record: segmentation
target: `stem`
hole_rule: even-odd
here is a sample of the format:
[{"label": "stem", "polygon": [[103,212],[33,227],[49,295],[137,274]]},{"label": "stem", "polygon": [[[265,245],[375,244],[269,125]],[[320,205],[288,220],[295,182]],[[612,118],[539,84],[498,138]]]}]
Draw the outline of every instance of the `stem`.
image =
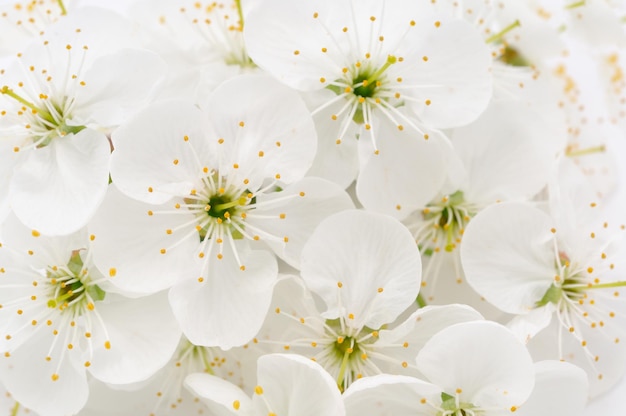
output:
[{"label": "stem", "polygon": [[58,3],[61,10],[61,15],[67,15],[67,11],[62,0],[57,0]]},{"label": "stem", "polygon": [[[215,374],[211,367],[209,362],[207,361],[207,357],[205,356],[206,352],[206,351],[203,347],[199,347],[202,348],[199,352],[200,357],[204,365],[205,369],[206,372],[212,375],[216,375]],[[196,347],[191,347],[194,348]]]},{"label": "stem", "polygon": [[17,416],[18,414],[20,405],[17,401],[11,411],[11,416]]},{"label": "stem", "polygon": [[495,41],[499,40],[506,34],[515,28],[521,26],[519,20],[515,20],[515,22],[514,22],[503,29],[502,31],[487,38],[486,43],[491,43]]},{"label": "stem", "polygon": [[0,90],[1,94],[7,95],[12,98],[31,109],[34,112],[38,113],[45,119],[51,123],[55,123],[55,122],[52,116],[49,112],[40,110],[32,103],[23,98],[17,94],[11,89],[7,86],[3,86]]},{"label": "stem", "polygon": [[581,149],[575,150],[566,150],[565,155],[569,157],[574,157],[587,155],[595,153],[601,153],[606,151],[606,149],[605,145],[600,145],[598,146]]},{"label": "stem", "polygon": [[214,207],[216,211],[224,211],[230,208],[237,206],[241,206],[245,205],[246,199],[242,197],[236,200],[226,203],[219,204]]},{"label": "stem", "polygon": [[349,350],[346,350],[343,357],[339,373],[337,379],[337,384],[340,390],[341,390],[342,392],[345,387],[343,382],[350,354]]},{"label": "stem", "polygon": [[565,9],[572,9],[583,6],[586,4],[586,0],[581,0],[577,2],[575,2],[565,6]]},{"label": "stem", "polygon": [[235,0],[235,3],[237,7],[237,11],[239,16],[240,26],[240,30],[243,31],[244,23],[243,11],[242,9],[241,0]]},{"label": "stem", "polygon": [[386,63],[381,67],[371,76],[367,79],[368,84],[377,81],[380,76],[393,64],[397,62],[397,58],[396,57],[392,55],[388,55],[388,57]]},{"label": "stem", "polygon": [[584,285],[570,287],[566,286],[563,286],[564,289],[578,292],[590,289],[604,289],[622,287],[626,287],[626,281],[620,281],[616,282],[600,284]]},{"label": "stem", "polygon": [[416,299],[416,303],[417,303],[419,308],[422,308],[427,306],[427,304],[423,297],[421,293],[419,293]]}]

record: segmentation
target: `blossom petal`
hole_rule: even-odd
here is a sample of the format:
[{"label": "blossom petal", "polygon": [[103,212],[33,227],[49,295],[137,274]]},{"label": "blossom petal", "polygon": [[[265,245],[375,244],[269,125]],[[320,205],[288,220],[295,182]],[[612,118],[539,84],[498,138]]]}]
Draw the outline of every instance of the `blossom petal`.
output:
[{"label": "blossom petal", "polygon": [[359,328],[365,325],[371,328],[379,328],[384,324],[391,322],[415,300],[419,289],[421,274],[421,263],[418,249],[409,231],[397,221],[387,216],[361,211],[347,210],[329,217],[320,224],[305,246],[302,255],[301,264],[302,276],[309,288],[323,299],[327,308],[324,316],[329,319],[347,317],[349,326]]},{"label": "blossom petal", "polygon": [[444,329],[432,337],[419,353],[416,360],[418,368],[430,381],[439,386],[448,394],[453,395],[458,392],[461,401],[484,407],[495,407],[504,410],[509,409],[513,406],[518,406],[528,398],[534,386],[534,371],[531,357],[523,343],[516,338],[514,334],[501,325],[488,321],[478,321],[454,325]]},{"label": "blossom petal", "polygon": [[159,80],[165,73],[165,63],[156,53],[144,50],[123,49],[95,60],[84,76],[84,87],[80,89],[76,98],[77,104],[76,111],[73,116],[85,123],[95,122],[100,126],[117,126],[127,119],[139,109],[147,104],[151,94]]},{"label": "blossom petal", "polygon": [[168,306],[166,294],[160,293],[152,296],[135,299],[126,299],[119,297],[114,301],[98,303],[96,309],[106,326],[106,333],[109,338],[105,339],[103,332],[99,331],[94,334],[93,359],[89,368],[90,373],[103,382],[115,384],[126,384],[146,380],[167,363],[179,344],[181,332]]},{"label": "blossom petal", "polygon": [[[348,194],[336,184],[319,178],[304,178],[303,180],[293,183],[280,192],[258,195],[257,204],[261,207],[248,214],[247,223],[278,237],[283,241],[275,242],[271,240],[267,242],[277,255],[294,267],[299,268],[301,251],[304,245],[319,223],[331,214],[347,209],[355,208]],[[255,220],[256,215],[264,218]],[[284,199],[284,202],[271,202]]]},{"label": "blossom petal", "polygon": [[432,405],[438,406],[441,401],[441,388],[413,377],[388,375],[384,374],[371,377],[362,378],[353,383],[343,395],[348,416],[359,416],[363,415],[374,416],[433,416],[433,410]]},{"label": "blossom petal", "polygon": [[551,218],[543,212],[529,205],[513,203],[502,203],[484,209],[470,222],[464,235],[461,247],[461,259],[468,283],[482,296],[496,307],[508,313],[523,314],[536,307],[536,303],[540,301],[551,285],[556,274],[555,259]]},{"label": "blossom petal", "polygon": [[341,393],[332,377],[318,364],[307,358],[298,355],[272,354],[263,356],[258,361],[258,374],[257,383],[263,390],[263,399],[257,393],[253,399],[254,404],[257,414],[266,414],[267,409],[277,415],[304,416],[311,416],[326,415],[341,416],[345,414]]},{"label": "blossom petal", "polygon": [[549,416],[560,414],[571,416],[581,416],[586,405],[588,392],[588,383],[585,372],[578,367],[568,363],[557,361],[542,361],[535,363],[535,387],[530,397],[518,410],[515,414],[523,416]]},{"label": "blossom petal", "polygon": [[366,209],[388,214],[400,219],[404,218],[416,209],[424,206],[433,199],[445,181],[448,162],[452,149],[446,138],[439,132],[429,131],[429,139],[425,140],[422,133],[409,126],[400,131],[386,119],[381,118],[374,128],[379,127],[376,136],[381,138],[378,142],[379,153],[371,155],[362,168],[357,180],[357,196]]},{"label": "blossom petal", "polygon": [[185,386],[207,406],[212,413],[222,415],[230,415],[253,416],[257,413],[253,412],[252,401],[249,396],[238,387],[231,383],[219,377],[213,375],[200,373],[195,373],[186,377],[185,382]]},{"label": "blossom petal", "polygon": [[178,284],[170,289],[169,298],[172,309],[184,333],[193,344],[207,346],[219,346],[224,349],[242,345],[251,340],[261,327],[271,302],[272,292],[278,273],[278,267],[274,256],[267,251],[253,250],[239,253],[240,260],[247,265],[246,270],[241,270],[229,245],[225,243],[223,259],[209,262],[208,274],[200,281],[193,279]]},{"label": "blossom petal", "polygon": [[[85,367],[80,363],[76,349],[71,351],[60,345],[50,351],[55,339],[51,330],[42,330],[31,338],[28,343],[17,349],[3,365],[8,365],[10,370],[6,371],[4,367],[0,373],[0,380],[16,400],[37,413],[53,416],[64,416],[68,414],[76,414],[85,404],[89,394]],[[45,360],[49,355],[51,360]]]},{"label": "blossom petal", "polygon": [[187,195],[196,183],[203,167],[198,160],[198,155],[211,155],[206,138],[206,124],[201,111],[194,106],[184,102],[173,101],[156,104],[139,113],[131,120],[116,130],[111,136],[115,149],[111,158],[111,175],[114,182],[119,189],[130,197],[149,203],[162,203],[172,198],[172,194]]},{"label": "blossom petal", "polygon": [[302,178],[311,166],[317,147],[317,137],[313,120],[302,98],[291,89],[279,83],[267,75],[244,75],[224,82],[213,93],[206,108],[211,123],[215,128],[215,141],[222,137],[224,141],[220,148],[227,157],[220,161],[219,170],[226,170],[225,163],[238,164],[238,168],[228,173],[236,176],[228,180],[249,179],[252,187],[259,178],[276,178],[287,184]]},{"label": "blossom petal", "polygon": [[151,294],[170,287],[178,281],[193,276],[197,267],[193,255],[199,244],[197,235],[179,242],[171,239],[176,237],[165,232],[185,225],[194,219],[193,214],[152,215],[148,212],[158,212],[162,210],[174,211],[173,204],[149,205],[126,197],[112,184],[101,207],[90,224],[89,229],[93,239],[92,246],[94,263],[106,275],[111,276],[110,283],[124,291],[136,294]]},{"label": "blossom petal", "polygon": [[432,305],[421,308],[409,316],[406,320],[396,327],[388,330],[380,330],[378,339],[375,345],[383,354],[395,358],[398,363],[406,362],[412,363],[420,350],[434,335],[443,329],[458,323],[483,320],[482,316],[476,311],[467,305],[452,304],[442,306]]},{"label": "blossom petal", "polygon": [[87,128],[78,133],[53,139],[48,146],[31,151],[23,162],[15,169],[10,188],[11,205],[15,213],[24,224],[45,234],[55,235],[68,234],[84,226],[95,212],[104,197],[108,184],[110,152],[109,142],[104,134]]}]

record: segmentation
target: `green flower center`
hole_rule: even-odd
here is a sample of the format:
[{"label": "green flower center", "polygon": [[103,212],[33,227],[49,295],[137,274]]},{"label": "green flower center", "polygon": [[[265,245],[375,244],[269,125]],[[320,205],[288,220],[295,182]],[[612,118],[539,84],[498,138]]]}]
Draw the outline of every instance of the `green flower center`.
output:
[{"label": "green flower center", "polygon": [[93,310],[93,302],[103,300],[105,296],[105,292],[95,284],[93,284],[87,268],[84,265],[79,250],[74,250],[67,264],[62,266],[49,266],[46,273],[50,290],[49,300],[46,305],[50,308],[57,308],[62,311],[69,308],[81,315],[85,308]]},{"label": "green flower center", "polygon": [[37,105],[16,93],[6,85],[0,88],[0,93],[13,99],[29,109],[30,111],[21,110],[20,114],[24,114],[27,120],[25,126],[32,134],[32,139],[35,147],[40,148],[49,145],[52,139],[65,136],[69,134],[77,134],[86,127],[80,126],[69,125],[67,121],[71,119],[68,109],[72,107],[72,103],[68,101],[69,97],[64,97],[61,103],[49,98],[46,94],[40,94],[39,99],[42,101]]},{"label": "green flower center", "polygon": [[461,402],[457,400],[456,396],[451,395],[444,392],[441,392],[441,398],[442,402],[440,406],[442,410],[435,415],[440,416],[478,416],[483,415],[483,412],[479,410],[476,406],[470,403]]},{"label": "green flower center", "polygon": [[471,218],[477,213],[477,208],[466,202],[462,191],[457,191],[450,195],[443,197],[439,202],[430,204],[422,211],[422,220],[428,224],[426,226],[418,225],[418,229],[415,233],[416,240],[426,255],[431,255],[435,252],[439,252],[442,248],[448,252],[454,251],[460,241],[466,227]]}]

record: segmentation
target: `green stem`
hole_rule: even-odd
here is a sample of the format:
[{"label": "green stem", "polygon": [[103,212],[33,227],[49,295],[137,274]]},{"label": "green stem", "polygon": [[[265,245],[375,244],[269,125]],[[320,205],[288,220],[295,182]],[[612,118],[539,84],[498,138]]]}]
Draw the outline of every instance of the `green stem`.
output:
[{"label": "green stem", "polygon": [[[198,347],[202,350],[198,351],[205,368],[205,372],[206,372],[212,375],[216,375],[215,374],[210,365],[210,364],[207,359],[206,354],[206,350],[202,347]],[[193,347],[191,348],[195,348],[197,347]]]},{"label": "green stem", "polygon": [[600,145],[598,146],[592,147],[576,150],[569,150],[565,152],[566,156],[570,157],[574,157],[587,155],[597,153],[601,153],[606,151],[606,149],[605,145]]},{"label": "green stem", "polygon": [[581,0],[577,2],[575,2],[565,6],[565,9],[572,9],[583,6],[586,4],[586,0]]},{"label": "green stem", "polygon": [[521,26],[519,20],[515,20],[515,22],[514,22],[503,29],[502,31],[487,38],[486,43],[491,43],[499,40],[506,34],[515,28]]},{"label": "green stem", "polygon": [[585,285],[565,286],[564,284],[563,289],[578,292],[580,292],[591,289],[604,289],[622,287],[626,287],[626,281],[619,281],[617,282],[608,283],[600,284]]},{"label": "green stem", "polygon": [[67,15],[67,11],[62,0],[57,0],[60,8],[61,8],[61,15]]},{"label": "green stem", "polygon": [[233,207],[237,206],[241,206],[245,205],[246,201],[246,197],[242,197],[238,199],[230,202],[219,204],[214,207],[215,210],[221,212]]},{"label": "green stem", "polygon": [[51,123],[55,122],[51,114],[46,111],[42,111],[39,109],[32,103],[23,98],[17,94],[11,89],[7,86],[3,86],[0,90],[1,94],[7,95],[12,98],[39,114],[45,119]]},{"label": "green stem", "polygon": [[337,385],[342,392],[345,387],[343,384],[343,382],[349,358],[349,357],[351,353],[348,348],[343,357],[339,373],[337,379]]},{"label": "green stem", "polygon": [[396,57],[392,55],[388,55],[388,57],[386,63],[367,79],[368,84],[377,81],[380,76],[393,64],[397,63],[397,59]]},{"label": "green stem", "polygon": [[240,26],[241,31],[243,31],[244,23],[243,11],[242,9],[241,0],[235,0],[235,3],[237,7],[237,11],[239,16]]},{"label": "green stem", "polygon": [[419,293],[416,299],[416,303],[417,303],[419,308],[422,308],[427,306],[427,304],[423,297],[421,293]]},{"label": "green stem", "polygon": [[11,412],[11,416],[17,416],[19,411],[20,406],[19,402],[16,402]]}]

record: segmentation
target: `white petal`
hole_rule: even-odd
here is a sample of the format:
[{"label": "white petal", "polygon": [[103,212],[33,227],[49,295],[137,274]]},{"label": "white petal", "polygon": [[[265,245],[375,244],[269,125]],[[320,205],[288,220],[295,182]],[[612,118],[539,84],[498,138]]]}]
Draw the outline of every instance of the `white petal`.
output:
[{"label": "white petal", "polygon": [[461,259],[468,283],[482,296],[495,306],[508,313],[523,314],[536,307],[536,303],[540,301],[551,285],[556,274],[552,227],[553,222],[547,214],[529,205],[513,203],[502,203],[484,209],[470,222],[464,235],[461,247]]},{"label": "white petal", "polygon": [[126,120],[140,108],[146,104],[158,81],[165,74],[165,63],[152,51],[124,49],[96,60],[84,76],[85,87],[79,90],[77,97],[76,110],[73,115],[82,121],[94,122],[103,127],[116,126]]},{"label": "white petal", "polygon": [[[169,361],[179,343],[181,332],[168,306],[166,293],[136,299],[121,298],[109,293],[107,297],[112,300],[97,303],[95,311],[99,313],[105,325],[109,339],[105,339],[103,332],[98,331],[93,334],[93,358],[89,371],[93,376],[106,383],[125,384],[146,380]],[[110,348],[105,347],[105,341],[110,341]]]},{"label": "white petal", "polygon": [[429,139],[425,140],[423,134],[408,125],[402,132],[385,119],[381,118],[376,124],[379,154],[372,154],[362,168],[357,180],[357,196],[366,209],[383,213],[402,219],[416,209],[424,206],[433,199],[445,181],[448,160],[452,151],[449,143],[443,134],[435,131],[428,131]]},{"label": "white petal", "polygon": [[[319,223],[331,214],[355,207],[349,196],[341,187],[332,182],[317,178],[306,178],[288,186],[282,191],[257,196],[257,202],[261,207],[250,213],[247,218],[247,223],[276,236],[281,240],[287,237],[287,242],[279,242],[267,241],[271,248],[284,260],[295,268],[299,268],[301,251],[304,245]],[[274,203],[270,201],[286,198],[283,202]],[[255,219],[257,215],[267,217]]]},{"label": "white petal", "polygon": [[519,315],[513,318],[507,325],[510,330],[516,334],[521,341],[526,343],[551,323],[553,314],[557,308],[551,302],[543,307],[534,309],[528,313],[523,315]]},{"label": "white petal", "polygon": [[186,377],[185,382],[185,386],[189,389],[205,403],[211,412],[220,415],[231,415],[254,416],[251,399],[239,388],[231,383],[216,376],[200,373],[195,373]]},{"label": "white petal", "polygon": [[359,328],[365,325],[371,328],[379,328],[384,324],[393,322],[397,316],[415,300],[421,280],[421,262],[417,247],[411,235],[405,227],[395,220],[387,216],[361,211],[348,210],[331,216],[321,223],[305,246],[302,255],[301,264],[302,276],[309,288],[323,299],[328,309],[323,316],[329,319],[340,317],[349,318],[347,324],[352,327]]},{"label": "white petal", "polygon": [[[51,330],[42,330],[25,345],[15,351],[3,365],[8,365],[11,370],[7,371],[3,368],[0,372],[0,380],[17,401],[40,414],[54,416],[65,416],[69,414],[76,414],[85,404],[89,395],[86,373],[84,368],[76,355],[77,350],[70,351],[66,349],[65,345],[57,345],[50,354],[49,350],[55,338]],[[58,366],[62,351],[64,355],[63,362]],[[59,375],[55,382],[52,378],[53,374]],[[52,356],[50,362],[45,359],[48,355]]]},{"label": "white petal", "polygon": [[434,335],[443,329],[455,324],[479,320],[483,320],[483,316],[467,305],[447,305],[439,306],[433,305],[421,308],[409,316],[404,322],[391,330],[379,330],[379,337],[375,345],[376,349],[385,355],[393,357],[399,363],[403,362],[412,363],[420,350]]},{"label": "white petal", "polygon": [[530,397],[518,410],[514,415],[529,416],[551,416],[556,415],[581,416],[586,405],[589,385],[585,372],[578,367],[568,363],[556,361],[542,361],[534,364],[536,376],[535,387]]},{"label": "white petal", "polygon": [[[452,141],[455,149],[462,159],[469,178],[469,186],[464,191],[467,200],[477,203],[493,203],[499,200],[527,200],[539,192],[546,184],[553,165],[555,156],[548,144],[553,140],[554,134],[541,116],[536,114],[522,102],[494,102],[477,121],[468,126],[456,129],[452,135]],[[531,118],[534,123],[528,123]]]},{"label": "white petal", "polygon": [[229,245],[225,243],[223,260],[214,260],[209,263],[208,275],[204,277],[202,283],[195,279],[183,282],[173,287],[170,291],[169,298],[172,309],[184,333],[191,342],[197,345],[216,346],[226,349],[244,344],[253,338],[260,328],[263,322],[271,301],[273,287],[276,281],[278,271],[276,261],[273,255],[266,251],[256,250],[245,252],[239,251],[239,255],[246,268],[241,270]]},{"label": "white petal", "polygon": [[[420,31],[405,41],[406,52],[399,52],[399,56],[417,55],[421,58],[415,65],[404,68],[395,75],[404,78],[403,84],[415,86],[407,94],[419,99],[418,102],[409,102],[412,108],[424,123],[436,128],[450,128],[464,125],[476,119],[486,107],[492,95],[492,78],[490,73],[491,57],[482,36],[469,23],[459,20],[448,20],[441,17],[440,26],[435,27],[435,20],[420,22],[415,26]],[[421,62],[422,55],[428,57],[428,62]]]},{"label": "white petal", "polygon": [[[111,137],[115,148],[111,158],[111,176],[116,185],[124,193],[136,199],[151,203],[163,203],[171,198],[172,194],[185,195],[195,186],[204,166],[198,164],[210,162],[210,154],[205,132],[206,126],[202,113],[193,105],[182,102],[167,102],[154,105],[137,114],[134,118],[116,130]],[[203,155],[203,160],[198,163],[198,155]]]},{"label": "white petal", "polygon": [[263,388],[263,398],[256,394],[253,400],[258,415],[265,414],[264,410],[270,411],[278,415],[301,416],[311,416],[326,415],[341,416],[345,414],[341,393],[332,377],[318,364],[307,358],[297,355],[272,354],[261,357],[258,361],[258,373],[257,384]]},{"label": "white petal", "polygon": [[441,388],[434,385],[412,377],[388,375],[384,374],[376,376],[362,378],[353,383],[343,395],[348,416],[359,416],[363,415],[374,416],[431,416],[435,414],[432,405],[438,406],[441,402]]},{"label": "white petal", "polygon": [[[173,204],[151,205],[136,201],[125,196],[112,184],[102,205],[90,224],[89,231],[93,237],[92,248],[94,262],[104,275],[111,277],[110,282],[120,289],[137,294],[151,294],[170,287],[182,279],[193,276],[197,273],[194,255],[199,244],[197,234],[178,243],[179,234],[168,234],[166,230],[172,230],[194,219],[193,214],[149,215],[148,210],[157,213],[161,210],[174,211]],[[194,229],[192,224],[188,229]],[[175,244],[179,245],[170,249]]]},{"label": "white petal", "polygon": [[[246,19],[244,38],[250,56],[255,63],[289,86],[304,91],[311,91],[324,88],[325,84],[319,81],[321,77],[331,80],[336,79],[349,47],[348,36],[340,36],[342,28],[350,21],[350,1],[342,1],[330,3],[320,2],[298,4],[283,0],[263,1],[262,6],[252,7]],[[327,47],[328,53],[321,52],[323,47]],[[319,21],[314,17],[314,13],[318,13]]]},{"label": "white petal", "polygon": [[84,129],[79,133],[53,139],[48,146],[29,152],[28,157],[16,168],[12,179],[10,191],[11,205],[18,218],[28,226],[38,230],[42,233],[53,235],[68,234],[84,226],[94,213],[104,197],[108,184],[110,152],[109,142],[104,134],[90,129]]},{"label": "white petal", "polygon": [[[255,180],[259,178],[276,178],[286,183],[290,183],[303,177],[310,167],[317,149],[317,137],[312,118],[304,102],[297,93],[265,75],[244,75],[225,82],[218,87],[210,97],[210,103],[206,109],[217,136],[213,139],[224,138],[225,158],[224,163],[240,165],[232,174],[236,174],[237,178]],[[220,165],[220,171],[226,167]]]},{"label": "white petal", "polygon": [[486,320],[454,325],[444,329],[432,337],[419,353],[416,360],[418,368],[431,382],[440,386],[448,394],[453,395],[459,390],[460,400],[482,407],[508,409],[512,406],[518,406],[526,400],[534,387],[534,371],[531,357],[526,348],[511,332],[501,325]]}]

